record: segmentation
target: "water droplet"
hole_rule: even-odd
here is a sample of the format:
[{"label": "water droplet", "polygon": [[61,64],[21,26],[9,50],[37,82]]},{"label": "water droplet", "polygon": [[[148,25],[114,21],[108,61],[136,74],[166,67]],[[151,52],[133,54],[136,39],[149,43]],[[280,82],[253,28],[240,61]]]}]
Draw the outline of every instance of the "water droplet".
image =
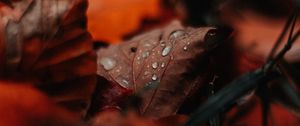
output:
[{"label": "water droplet", "polygon": [[158,78],[156,74],[153,74],[152,78],[150,78],[154,81],[156,81]]},{"label": "water droplet", "polygon": [[165,63],[162,63],[161,66],[163,69],[165,67]]},{"label": "water droplet", "polygon": [[128,87],[129,83],[127,80],[122,80],[122,82],[123,86]]},{"label": "water droplet", "polygon": [[170,52],[172,50],[172,46],[167,46],[163,49],[162,54],[162,56],[167,56]]},{"label": "water droplet", "polygon": [[170,39],[174,40],[175,39],[176,39],[185,35],[185,32],[183,30],[180,30],[172,32],[169,38]]},{"label": "water droplet", "polygon": [[160,40],[160,45],[161,47],[165,47],[166,46],[166,42],[162,40],[161,42]]},{"label": "water droplet", "polygon": [[211,36],[215,36],[217,34],[216,30],[217,31],[216,29],[211,29],[213,30],[209,30],[207,34],[207,35]]},{"label": "water droplet", "polygon": [[159,65],[157,62],[154,62],[152,65],[153,70],[154,69],[157,69]]},{"label": "water droplet", "polygon": [[184,51],[187,51],[188,49],[187,45],[186,47],[185,45],[183,48]]},{"label": "water droplet", "polygon": [[116,80],[120,86],[121,86],[125,88],[130,88],[131,84],[130,83],[127,79],[129,78],[127,77],[125,77],[120,75],[120,76],[117,77]]},{"label": "water droplet", "polygon": [[104,57],[100,59],[100,63],[103,67],[105,70],[112,70],[117,64],[116,60],[112,58]]},{"label": "water droplet", "polygon": [[217,29],[211,29],[206,33],[205,38],[204,40],[207,41],[215,40],[213,39],[216,37],[217,33]]},{"label": "water droplet", "polygon": [[147,51],[147,52],[142,53],[142,57],[145,58],[147,58],[150,54],[151,53]]}]

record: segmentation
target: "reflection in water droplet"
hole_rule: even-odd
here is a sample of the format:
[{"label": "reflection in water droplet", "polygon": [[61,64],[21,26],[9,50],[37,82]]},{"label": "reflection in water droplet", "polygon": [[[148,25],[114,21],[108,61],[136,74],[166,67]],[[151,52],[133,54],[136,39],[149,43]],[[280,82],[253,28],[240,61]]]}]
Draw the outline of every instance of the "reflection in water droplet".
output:
[{"label": "reflection in water droplet", "polygon": [[206,37],[213,37],[217,35],[217,29],[212,29],[208,31],[206,35]]},{"label": "reflection in water droplet", "polygon": [[162,56],[167,56],[170,52],[172,50],[172,46],[167,46],[163,49],[162,54]]},{"label": "reflection in water droplet", "polygon": [[154,81],[156,81],[158,78],[156,74],[153,74],[152,78],[150,78]]},{"label": "reflection in water droplet", "polygon": [[124,87],[125,88],[130,88],[130,86],[131,86],[129,81],[128,81],[126,77],[125,79],[125,77],[120,75],[120,76],[117,77],[116,80],[120,86]]},{"label": "reflection in water droplet", "polygon": [[130,83],[126,80],[122,80],[122,82],[123,84],[128,86],[129,84]]},{"label": "reflection in water droplet", "polygon": [[187,45],[186,47],[185,45],[183,48],[184,51],[187,51],[188,49]]},{"label": "reflection in water droplet", "polygon": [[112,70],[117,64],[116,60],[112,58],[104,57],[100,59],[100,63],[103,67],[105,70]]},{"label": "reflection in water droplet", "polygon": [[166,42],[162,40],[161,42],[160,40],[160,45],[161,47],[165,47],[166,46]]},{"label": "reflection in water droplet", "polygon": [[142,55],[143,58],[147,58],[150,54],[150,52],[146,51],[148,52],[143,52]]},{"label": "reflection in water droplet", "polygon": [[169,38],[169,39],[173,40],[183,36],[185,35],[185,32],[183,30],[180,30],[172,32]]},{"label": "reflection in water droplet", "polygon": [[152,65],[153,70],[154,69],[158,68],[158,65],[160,65],[156,62],[155,61]]}]

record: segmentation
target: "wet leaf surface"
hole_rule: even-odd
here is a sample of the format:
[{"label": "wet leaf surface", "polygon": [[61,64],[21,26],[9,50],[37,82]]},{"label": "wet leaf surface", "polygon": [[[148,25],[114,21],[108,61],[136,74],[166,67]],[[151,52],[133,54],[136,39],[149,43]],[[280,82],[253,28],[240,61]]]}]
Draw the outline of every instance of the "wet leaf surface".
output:
[{"label": "wet leaf surface", "polygon": [[[201,86],[201,82],[206,79],[206,72],[209,67],[209,51],[217,45],[222,43],[226,36],[220,35],[217,28],[212,27],[188,28],[181,26],[179,22],[175,21],[164,28],[151,31],[138,36],[126,42],[100,49],[97,51],[98,59],[98,74],[111,82],[116,83],[128,90],[133,90],[135,94],[139,95],[142,99],[142,103],[140,107],[140,112],[144,115],[156,118],[163,117],[175,114],[187,96],[194,90]],[[219,39],[210,39],[215,37]],[[111,69],[105,69],[109,67]],[[113,62],[114,65],[110,64]]]}]

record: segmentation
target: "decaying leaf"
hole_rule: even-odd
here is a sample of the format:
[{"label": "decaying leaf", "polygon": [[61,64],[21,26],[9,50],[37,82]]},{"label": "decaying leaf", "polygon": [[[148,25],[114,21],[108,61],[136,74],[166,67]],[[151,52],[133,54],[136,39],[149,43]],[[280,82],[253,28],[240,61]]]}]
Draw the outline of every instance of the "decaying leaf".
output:
[{"label": "decaying leaf", "polygon": [[127,90],[131,90],[142,98],[142,103],[139,110],[143,115],[152,117],[153,118],[159,118],[175,114],[187,96],[191,95],[192,91],[197,89],[205,79],[208,70],[210,66],[208,58],[209,56],[209,52],[224,40],[228,35],[220,34],[220,30],[214,27],[188,28],[183,27],[178,21],[175,21],[165,28],[154,30],[138,36],[126,42],[116,45],[112,45],[107,48],[100,49],[97,51],[98,59],[98,75],[102,76],[112,83],[117,84]]},{"label": "decaying leaf", "polygon": [[96,70],[95,56],[92,50],[92,42],[90,34],[86,31],[86,19],[85,12],[87,8],[87,0],[14,0],[10,2],[13,7],[5,4],[0,6],[1,10],[0,41],[0,76],[2,80],[9,80],[30,82],[36,87],[47,93],[56,102],[75,112],[79,116],[83,116],[89,106],[90,98],[94,88],[96,79],[94,75]]}]

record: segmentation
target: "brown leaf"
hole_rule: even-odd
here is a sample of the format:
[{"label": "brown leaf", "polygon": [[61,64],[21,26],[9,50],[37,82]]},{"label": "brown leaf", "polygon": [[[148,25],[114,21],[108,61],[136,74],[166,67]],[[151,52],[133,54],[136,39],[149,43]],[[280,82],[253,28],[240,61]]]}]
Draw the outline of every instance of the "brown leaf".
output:
[{"label": "brown leaf", "polygon": [[143,101],[139,111],[144,115],[156,118],[164,117],[175,114],[181,105],[182,103],[191,92],[201,86],[201,82],[205,80],[208,67],[209,67],[208,52],[217,45],[224,39],[224,36],[220,37],[217,29],[213,27],[189,28],[191,27],[185,28],[177,21],[162,29],[157,29],[143,34],[136,37],[127,42],[122,43],[118,45],[113,45],[107,48],[98,50],[97,52],[98,58],[98,75],[105,77],[108,80],[112,82],[117,83],[123,87],[133,91],[141,96]]},{"label": "brown leaf", "polygon": [[85,13],[87,8],[87,0],[52,0],[48,1],[34,0],[21,0],[16,1],[12,1],[13,8],[4,5],[0,6],[2,15],[1,17],[0,36],[0,79],[30,82],[35,86],[52,96],[53,100],[75,112],[79,117],[84,115],[90,103],[90,99],[96,82],[95,74],[96,70],[96,64],[95,55],[92,49],[92,40],[91,35],[87,32],[86,23],[87,21]]}]

